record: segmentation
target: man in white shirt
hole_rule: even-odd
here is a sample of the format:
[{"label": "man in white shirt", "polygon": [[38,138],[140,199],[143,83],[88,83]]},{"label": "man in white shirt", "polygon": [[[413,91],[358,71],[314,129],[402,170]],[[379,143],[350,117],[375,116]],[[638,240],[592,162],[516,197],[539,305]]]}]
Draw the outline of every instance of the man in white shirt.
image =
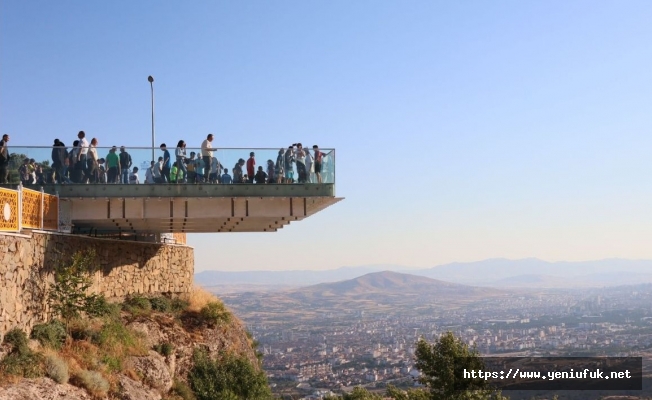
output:
[{"label": "man in white shirt", "polygon": [[99,176],[99,159],[97,151],[97,147],[98,141],[96,138],[93,138],[87,150],[87,172],[90,183],[97,183]]},{"label": "man in white shirt", "polygon": [[[201,154],[203,162],[203,172],[204,180],[206,183],[209,179],[210,172],[211,160],[213,156],[213,150],[211,142],[213,141],[213,134],[208,134],[207,139],[202,142],[201,147]],[[196,171],[199,173],[201,171]]]},{"label": "man in white shirt", "polygon": [[133,170],[133,171],[129,176],[129,184],[140,184],[139,180],[138,171],[138,167],[134,167]]},{"label": "man in white shirt", "polygon": [[86,182],[89,178],[90,174],[88,170],[87,157],[89,148],[89,144],[85,137],[85,131],[79,131],[78,136],[79,142],[78,147],[79,151],[77,153],[77,162],[81,164],[78,168],[82,171],[83,174],[81,178],[82,183]]}]

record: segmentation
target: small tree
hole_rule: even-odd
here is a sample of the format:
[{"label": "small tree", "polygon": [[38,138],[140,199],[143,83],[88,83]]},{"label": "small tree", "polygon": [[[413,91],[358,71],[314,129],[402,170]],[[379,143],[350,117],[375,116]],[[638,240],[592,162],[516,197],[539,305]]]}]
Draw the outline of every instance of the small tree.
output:
[{"label": "small tree", "polygon": [[264,372],[256,368],[249,360],[242,356],[238,356],[228,353],[223,353],[216,359],[212,359],[205,350],[196,349],[193,355],[193,366],[188,373],[188,382],[198,400],[227,399],[256,399],[260,400],[271,399],[272,395]]},{"label": "small tree", "polygon": [[470,400],[505,399],[500,393],[490,389],[487,382],[483,379],[463,379],[463,371],[484,370],[484,363],[476,349],[469,350],[468,346],[450,332],[448,332],[431,345],[422,338],[417,342],[416,357],[416,367],[422,372],[419,381],[429,389],[429,399],[434,400]]},{"label": "small tree", "polygon": [[404,391],[388,383],[385,395],[387,398],[391,398],[395,400],[428,400],[429,396],[427,392],[421,389],[411,389]]},{"label": "small tree", "polygon": [[70,320],[85,314],[92,316],[100,315],[105,308],[106,301],[103,296],[95,294],[87,294],[92,285],[91,274],[96,271],[96,253],[92,250],[74,253],[69,263],[60,262],[55,268],[54,275],[55,283],[50,289],[48,295],[48,301],[53,317],[60,317],[68,327]]},{"label": "small tree", "polygon": [[382,396],[369,392],[368,390],[360,386],[358,386],[353,389],[353,391],[343,395],[342,399],[345,400],[381,400]]}]

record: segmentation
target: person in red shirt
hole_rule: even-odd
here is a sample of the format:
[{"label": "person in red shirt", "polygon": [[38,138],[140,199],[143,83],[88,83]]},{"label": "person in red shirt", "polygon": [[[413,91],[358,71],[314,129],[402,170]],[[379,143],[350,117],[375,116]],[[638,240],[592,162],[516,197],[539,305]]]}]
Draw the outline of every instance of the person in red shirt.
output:
[{"label": "person in red shirt", "polygon": [[255,164],[256,166],[255,157],[255,153],[251,151],[250,156],[250,157],[247,161],[246,165],[248,178],[248,183],[253,183],[255,174]]}]

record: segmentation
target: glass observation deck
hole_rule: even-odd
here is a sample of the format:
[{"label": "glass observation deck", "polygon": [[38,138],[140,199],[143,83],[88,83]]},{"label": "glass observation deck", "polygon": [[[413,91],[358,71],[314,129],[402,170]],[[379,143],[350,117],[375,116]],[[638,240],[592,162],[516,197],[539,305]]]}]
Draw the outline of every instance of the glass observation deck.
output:
[{"label": "glass observation deck", "polygon": [[[9,144],[8,181],[0,184],[11,198],[1,207],[10,208],[14,198],[36,199],[28,214],[44,217],[37,223],[44,228],[51,219],[58,222],[58,230],[72,233],[141,234],[207,232],[274,232],[293,222],[300,221],[342,200],[335,196],[335,149],[307,149],[310,155],[293,149],[235,148],[212,148],[212,156],[204,158],[200,148],[185,148],[185,154],[177,157],[176,147],[168,147],[169,157],[161,148],[139,147],[96,147],[97,159],[89,154],[81,156],[70,146],[13,146]],[[56,208],[44,199],[56,198]],[[49,209],[57,210],[57,216],[49,218]],[[27,225],[18,220],[18,230]],[[254,153],[255,165],[248,161]]]}]

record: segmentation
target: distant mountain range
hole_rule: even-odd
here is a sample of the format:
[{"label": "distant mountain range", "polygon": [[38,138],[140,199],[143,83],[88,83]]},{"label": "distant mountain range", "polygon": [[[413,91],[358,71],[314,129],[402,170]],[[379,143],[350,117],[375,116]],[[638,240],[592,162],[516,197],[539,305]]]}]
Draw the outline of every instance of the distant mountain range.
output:
[{"label": "distant mountain range", "polygon": [[613,286],[652,282],[652,260],[638,260],[608,259],[595,261],[573,262],[549,262],[533,258],[519,260],[495,259],[466,263],[454,263],[422,270],[408,271],[411,273],[452,282],[478,286],[501,287],[532,287],[545,288],[592,287]]},{"label": "distant mountain range", "polygon": [[301,293],[306,292],[319,293],[323,296],[348,296],[375,293],[404,295],[408,293],[437,294],[441,296],[456,295],[464,296],[489,294],[494,294],[498,292],[492,289],[475,287],[442,281],[420,276],[389,271],[383,271],[368,274],[352,279],[338,282],[318,284],[288,291],[292,293]]},{"label": "distant mountain range", "polygon": [[425,277],[388,271],[370,273],[353,279],[330,283],[325,283],[298,288],[254,293],[250,291],[240,292],[225,292],[219,287],[208,287],[215,293],[230,307],[240,315],[245,315],[255,320],[261,316],[276,315],[280,318],[299,318],[321,314],[326,315],[337,311],[345,313],[358,312],[386,316],[395,315],[407,309],[416,315],[427,314],[436,309],[449,310],[480,301],[485,301],[489,298],[506,296],[507,292],[493,288],[475,287],[445,282]]},{"label": "distant mountain range", "polygon": [[251,288],[258,286],[268,289],[281,284],[286,288],[312,285],[322,283],[342,281],[356,278],[366,274],[384,271],[396,271],[458,284],[487,287],[506,288],[556,288],[613,286],[646,283],[652,283],[652,260],[640,260],[608,259],[595,261],[573,262],[549,262],[533,258],[519,260],[495,259],[465,263],[453,263],[426,269],[417,270],[395,265],[375,265],[356,267],[344,267],[332,270],[318,271],[299,270],[295,271],[203,271],[195,275],[195,282],[202,286],[223,286],[246,285]]},{"label": "distant mountain range", "polygon": [[368,273],[384,271],[388,270],[393,271],[404,271],[406,267],[395,265],[367,265],[369,266],[351,267],[342,267],[337,269],[316,271],[304,270],[272,271],[217,271],[213,270],[200,272],[195,275],[195,282],[200,285],[207,286],[260,285],[264,287],[268,287],[273,285],[294,286],[304,286],[327,282],[333,282],[355,278]]}]

